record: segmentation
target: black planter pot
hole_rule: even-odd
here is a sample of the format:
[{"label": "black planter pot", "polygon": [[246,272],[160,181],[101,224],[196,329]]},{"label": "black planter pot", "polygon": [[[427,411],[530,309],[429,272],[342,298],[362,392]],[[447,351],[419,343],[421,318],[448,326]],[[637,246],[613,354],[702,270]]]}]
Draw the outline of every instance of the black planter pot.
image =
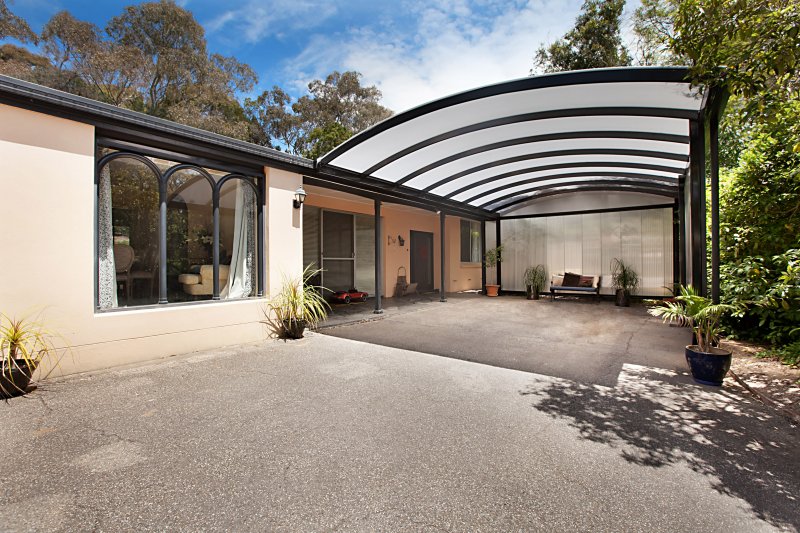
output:
[{"label": "black planter pot", "polygon": [[301,320],[292,319],[283,321],[284,337],[290,339],[298,339],[303,338],[306,327],[306,320]]},{"label": "black planter pot", "polygon": [[690,345],[685,347],[685,356],[690,368],[693,379],[697,382],[705,385],[720,386],[731,365],[732,355],[730,351],[712,347],[710,352],[701,352],[698,345]]},{"label": "black planter pot", "polygon": [[616,291],[615,306],[630,307],[630,297],[627,292],[623,289],[617,289]]},{"label": "black planter pot", "polygon": [[534,290],[532,286],[526,286],[526,298],[529,300],[539,300],[540,296],[540,295],[539,291],[535,290]]},{"label": "black planter pot", "polygon": [[7,398],[24,394],[30,382],[31,376],[35,369],[30,368],[27,361],[20,359],[15,359],[10,368],[4,365],[0,369],[0,398]]}]

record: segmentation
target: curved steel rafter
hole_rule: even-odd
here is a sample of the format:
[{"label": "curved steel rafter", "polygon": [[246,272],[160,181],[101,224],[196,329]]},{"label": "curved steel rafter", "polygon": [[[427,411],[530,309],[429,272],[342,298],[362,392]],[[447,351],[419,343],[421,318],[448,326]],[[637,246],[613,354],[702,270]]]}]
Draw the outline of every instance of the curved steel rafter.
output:
[{"label": "curved steel rafter", "polygon": [[508,210],[512,207],[520,208],[520,204],[536,201],[547,197],[578,192],[591,192],[595,191],[604,192],[632,192],[650,194],[672,198],[678,197],[678,190],[649,187],[621,184],[603,185],[593,182],[593,185],[581,186],[567,185],[545,190],[537,194],[529,195],[511,201],[496,207],[491,208],[490,211],[497,213]]},{"label": "curved steel rafter", "polygon": [[653,181],[652,179],[645,179],[622,177],[615,177],[611,179],[577,180],[577,181],[546,185],[538,185],[515,191],[489,200],[477,205],[478,208],[493,209],[490,207],[509,199],[514,198],[523,194],[539,191],[562,188],[563,187],[600,185],[606,184],[631,185],[649,189],[678,191],[678,182]]},{"label": "curved steel rafter", "polygon": [[509,184],[505,184],[483,191],[463,200],[464,203],[470,203],[482,198],[504,190],[522,185],[570,178],[591,178],[589,177],[602,178],[636,179],[645,182],[662,182],[667,184],[678,183],[678,177],[672,178],[663,176],[640,173],[623,172],[613,171],[585,171],[583,172],[573,172],[532,177]]},{"label": "curved steel rafter", "polygon": [[[505,125],[559,118],[598,116],[623,116],[665,118],[692,119],[697,117],[698,112],[684,109],[641,107],[596,107],[592,108],[571,108],[532,112],[497,118],[460,127],[425,139],[403,149],[385,158],[361,173],[365,176],[371,176],[377,171],[395,161],[412,153],[437,143],[463,135]],[[326,164],[332,160],[326,156],[320,163]]]},{"label": "curved steel rafter", "polygon": [[[651,82],[685,84],[689,73],[688,67],[620,67],[555,73],[541,76],[532,76],[474,89],[436,100],[391,117],[352,137],[321,158],[318,162],[323,165],[330,163],[344,153],[388,130],[420,117],[465,103],[501,95],[533,90],[586,84]],[[695,119],[700,115],[695,110],[690,117],[679,117]],[[586,110],[582,110],[579,115],[587,115]]]},{"label": "curved steel rafter", "polygon": [[[637,157],[685,163],[688,161],[688,155],[666,152],[655,151],[611,148],[587,148],[583,149],[558,150],[545,152],[529,153],[502,159],[494,160],[459,172],[439,180],[421,190],[429,192],[448,183],[459,180],[474,173],[505,165],[526,161],[559,157],[568,157],[590,155],[603,155]],[[658,168],[651,168],[651,170],[660,170],[667,172],[682,173],[686,167],[662,165]],[[645,163],[623,162],[616,164],[609,162],[598,166],[625,166],[631,164],[637,165],[641,168],[647,169],[653,165]],[[574,168],[574,163],[561,163],[547,166],[551,168]],[[460,193],[456,192],[444,196],[449,198]],[[626,168],[638,168],[633,165]],[[486,184],[486,179],[479,181]]]}]

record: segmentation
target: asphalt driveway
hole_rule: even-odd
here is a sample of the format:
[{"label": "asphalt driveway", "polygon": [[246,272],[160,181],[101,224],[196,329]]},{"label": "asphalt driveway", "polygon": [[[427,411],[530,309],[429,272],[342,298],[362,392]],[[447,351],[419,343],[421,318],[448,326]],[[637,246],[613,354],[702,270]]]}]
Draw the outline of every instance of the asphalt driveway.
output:
[{"label": "asphalt driveway", "polygon": [[783,419],[727,389],[719,391],[691,384],[687,377],[668,370],[624,363],[613,386],[584,383],[316,334],[293,344],[273,341],[168,359],[157,363],[53,381],[30,395],[0,404],[0,531],[514,531],[685,531],[724,532],[795,531],[800,521],[800,476],[798,431]]},{"label": "asphalt driveway", "polygon": [[472,295],[448,295],[448,302],[429,301],[413,306],[393,307],[381,319],[355,322],[354,318],[373,318],[368,309],[359,315],[349,315],[350,324],[332,320],[333,327],[324,328],[322,332],[328,335],[541,374],[583,382],[614,386],[624,364],[635,364],[683,372],[686,368],[683,351],[691,336],[690,329],[665,326],[661,320],[648,315],[644,306],[638,304],[628,308],[617,307],[611,302],[582,298],[530,301],[520,297],[508,296],[494,298]]}]

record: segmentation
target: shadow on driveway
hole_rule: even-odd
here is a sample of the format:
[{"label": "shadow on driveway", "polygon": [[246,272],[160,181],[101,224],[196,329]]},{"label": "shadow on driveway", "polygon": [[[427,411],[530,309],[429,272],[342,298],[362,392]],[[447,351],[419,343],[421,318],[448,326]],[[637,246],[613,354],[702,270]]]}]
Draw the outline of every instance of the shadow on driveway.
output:
[{"label": "shadow on driveway", "polygon": [[[539,379],[520,394],[532,398],[535,409],[557,420],[566,420],[586,440],[611,446],[629,463],[656,469],[680,463],[688,464],[691,469],[706,476],[710,484],[717,492],[739,498],[748,503],[756,516],[780,528],[792,531],[800,522],[800,506],[797,499],[800,494],[800,442],[796,428],[778,415],[766,413],[762,407],[739,397],[728,389],[717,390],[692,384],[687,376],[627,364],[615,389],[561,380]],[[700,510],[705,502],[698,501]]]}]

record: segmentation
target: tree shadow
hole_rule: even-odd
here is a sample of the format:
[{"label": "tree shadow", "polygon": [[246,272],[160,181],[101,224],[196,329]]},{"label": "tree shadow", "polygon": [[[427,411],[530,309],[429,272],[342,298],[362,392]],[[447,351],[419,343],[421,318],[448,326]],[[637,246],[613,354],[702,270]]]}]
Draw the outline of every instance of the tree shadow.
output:
[{"label": "tree shadow", "polygon": [[582,438],[611,446],[628,462],[645,467],[656,468],[681,463],[704,475],[718,492],[740,498],[748,503],[756,516],[774,525],[791,529],[800,523],[800,433],[788,420],[741,396],[729,387],[718,389],[693,384],[690,377],[666,370],[626,364],[615,388],[557,379],[537,378],[521,394],[533,398],[535,408],[556,419],[567,420],[570,425],[578,430]]}]

